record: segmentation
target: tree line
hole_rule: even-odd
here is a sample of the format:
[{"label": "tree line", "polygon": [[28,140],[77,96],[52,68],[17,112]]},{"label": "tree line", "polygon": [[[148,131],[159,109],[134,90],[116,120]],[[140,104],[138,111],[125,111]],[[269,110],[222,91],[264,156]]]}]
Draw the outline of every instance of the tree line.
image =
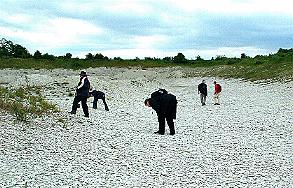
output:
[{"label": "tree line", "polygon": [[[53,60],[57,58],[72,59],[72,55],[71,53],[67,53],[63,56],[55,56],[51,54],[46,53],[42,54],[39,50],[37,50],[32,54],[30,54],[28,50],[24,47],[18,44],[15,44],[11,41],[4,38],[2,38],[0,42],[0,58],[27,58],[42,59],[46,59]],[[86,56],[86,59],[91,60],[95,59],[102,60],[108,60],[110,59],[106,56],[104,56],[100,53],[98,53],[94,55],[90,53],[89,52]]]},{"label": "tree line", "polygon": [[[52,60],[56,58],[72,59],[72,55],[71,53],[67,53],[63,56],[55,56],[47,53],[43,54],[38,50],[35,51],[34,54],[30,54],[28,50],[24,47],[18,44],[15,44],[11,41],[4,38],[2,38],[0,42],[0,58],[26,58],[43,59],[47,59]],[[104,55],[100,53],[95,54],[89,53],[85,56],[86,61],[87,60],[111,60],[111,59]],[[184,62],[188,60],[185,57],[182,53],[178,53],[178,55],[174,57],[166,57],[162,59],[164,60],[169,61],[180,62]],[[156,61],[157,60],[161,60],[160,58],[153,57],[145,57],[144,60],[152,60]],[[124,60],[120,57],[114,57],[112,60],[116,60],[120,61]],[[136,58],[132,60],[140,60],[137,56]]]},{"label": "tree line", "polygon": [[[233,57],[235,58],[229,58],[225,56],[221,55],[221,56],[212,57],[211,60],[206,60],[202,59],[199,55],[193,60],[188,60],[183,53],[179,52],[176,56],[172,57],[157,58],[155,57],[145,57],[144,59],[140,59],[137,57],[131,60],[136,61],[140,60],[153,61],[162,61],[177,63],[185,63],[208,62],[225,62],[228,64],[232,64],[240,61],[246,59],[253,59],[257,61],[255,62],[268,61],[268,58],[275,59],[289,57],[292,62],[293,52],[293,48],[287,49],[280,48],[277,53],[273,54],[269,54],[268,56],[264,55],[258,55],[253,58],[250,57],[244,53],[240,54],[240,58]],[[14,44],[12,41],[2,38],[0,42],[0,58],[23,58],[46,59],[51,60],[63,58],[61,59],[80,59],[78,58],[73,58],[71,53],[67,53],[63,56],[55,56],[51,54],[46,53],[42,54],[38,49],[31,55],[28,50],[24,47],[18,44]],[[101,60],[108,61],[112,60],[117,61],[121,61],[125,60],[120,57],[109,58],[100,53],[95,54],[89,53],[85,55],[85,60]]]}]

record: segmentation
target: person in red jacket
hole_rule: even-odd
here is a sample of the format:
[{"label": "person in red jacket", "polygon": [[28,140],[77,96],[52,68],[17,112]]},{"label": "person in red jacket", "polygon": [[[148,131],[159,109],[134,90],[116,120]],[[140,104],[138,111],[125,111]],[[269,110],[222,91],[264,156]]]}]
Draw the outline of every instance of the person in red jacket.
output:
[{"label": "person in red jacket", "polygon": [[222,88],[221,90],[221,85],[219,84],[215,81],[214,82],[215,87],[214,96],[214,105],[220,105],[219,100],[220,95]]}]

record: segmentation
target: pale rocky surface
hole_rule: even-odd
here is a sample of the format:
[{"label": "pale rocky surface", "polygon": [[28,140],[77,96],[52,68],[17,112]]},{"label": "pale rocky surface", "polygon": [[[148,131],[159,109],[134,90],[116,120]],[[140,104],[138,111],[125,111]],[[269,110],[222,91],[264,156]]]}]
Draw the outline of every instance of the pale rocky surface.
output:
[{"label": "pale rocky surface", "polygon": [[[15,122],[12,116],[2,111],[0,116],[0,187],[163,187],[293,187],[293,181],[293,146],[292,136],[293,114],[293,83],[279,83],[265,84],[246,82],[234,79],[216,80],[221,84],[223,89],[220,106],[214,106],[212,100],[213,87],[212,83],[215,78],[206,78],[208,86],[208,100],[206,106],[201,107],[197,90],[197,86],[203,78],[186,78],[184,68],[176,68],[152,69],[96,68],[87,70],[93,88],[105,92],[110,111],[105,111],[103,104],[99,101],[97,110],[92,109],[92,97],[88,102],[90,114],[90,118],[83,117],[82,109],[78,109],[77,115],[72,115],[67,113],[71,108],[73,97],[69,97],[69,92],[73,93],[79,78],[79,71],[56,69],[58,70],[0,70],[0,85],[10,87],[17,87],[26,84],[43,86],[46,98],[60,107],[61,113],[31,120],[30,124]],[[171,93],[177,96],[178,102],[177,120],[175,124],[176,134],[172,136],[168,135],[169,131],[166,125],[166,135],[156,135],[152,133],[158,129],[157,117],[153,110],[144,106],[143,102],[150,94],[158,88],[164,88]]]}]

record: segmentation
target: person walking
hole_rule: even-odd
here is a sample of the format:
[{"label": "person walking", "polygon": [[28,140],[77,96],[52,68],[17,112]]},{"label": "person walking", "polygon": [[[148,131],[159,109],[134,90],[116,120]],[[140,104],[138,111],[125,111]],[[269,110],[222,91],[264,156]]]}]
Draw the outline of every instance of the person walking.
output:
[{"label": "person walking", "polygon": [[93,108],[96,109],[97,109],[97,103],[98,99],[101,99],[103,101],[105,108],[106,111],[109,111],[109,109],[105,99],[105,93],[101,91],[94,90],[90,92],[89,91],[90,96],[93,96],[94,97],[93,104]]},{"label": "person walking", "polygon": [[219,103],[220,99],[219,101],[221,91],[222,91],[221,85],[219,84],[215,81],[214,82],[215,89],[214,94],[214,105],[220,105],[220,101]]},{"label": "person walking", "polygon": [[200,101],[201,99],[202,106],[206,105],[207,90],[207,86],[204,79],[203,81],[202,79],[202,84],[201,82],[198,86],[198,94],[200,94]]},{"label": "person walking", "polygon": [[90,83],[87,77],[87,75],[85,71],[81,71],[80,76],[80,80],[76,89],[76,92],[74,100],[72,106],[72,110],[68,113],[75,114],[76,114],[77,109],[80,101],[81,101],[82,107],[84,114],[85,117],[89,117],[89,115],[87,103],[87,99],[89,96]]},{"label": "person walking", "polygon": [[154,133],[157,134],[164,135],[165,131],[165,122],[166,120],[170,130],[170,135],[174,135],[175,133],[174,121],[172,120],[176,119],[177,104],[177,100],[175,96],[171,94],[167,93],[167,91],[163,89],[161,89],[157,91],[153,93],[152,92],[151,98],[147,98],[144,103],[145,103],[145,106],[150,107],[151,107],[156,111],[158,119],[159,125],[159,130]]}]

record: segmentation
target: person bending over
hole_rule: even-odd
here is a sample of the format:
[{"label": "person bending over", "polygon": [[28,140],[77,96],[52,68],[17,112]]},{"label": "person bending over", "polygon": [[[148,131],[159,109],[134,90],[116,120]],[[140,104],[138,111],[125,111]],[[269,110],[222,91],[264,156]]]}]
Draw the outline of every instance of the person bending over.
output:
[{"label": "person bending over", "polygon": [[94,90],[90,92],[89,91],[90,96],[94,97],[93,104],[93,108],[96,109],[97,109],[97,101],[100,99],[103,101],[105,108],[106,111],[109,111],[109,109],[105,99],[105,93],[104,93],[101,91]]},{"label": "person bending over", "polygon": [[165,131],[165,122],[166,120],[170,130],[170,135],[174,135],[175,134],[174,121],[172,120],[176,119],[177,104],[177,100],[175,96],[171,94],[167,93],[167,91],[163,89],[161,89],[157,91],[153,93],[152,92],[151,98],[147,98],[144,103],[145,103],[145,106],[150,107],[151,107],[156,111],[158,119],[159,125],[159,130],[154,133],[164,135]]}]

